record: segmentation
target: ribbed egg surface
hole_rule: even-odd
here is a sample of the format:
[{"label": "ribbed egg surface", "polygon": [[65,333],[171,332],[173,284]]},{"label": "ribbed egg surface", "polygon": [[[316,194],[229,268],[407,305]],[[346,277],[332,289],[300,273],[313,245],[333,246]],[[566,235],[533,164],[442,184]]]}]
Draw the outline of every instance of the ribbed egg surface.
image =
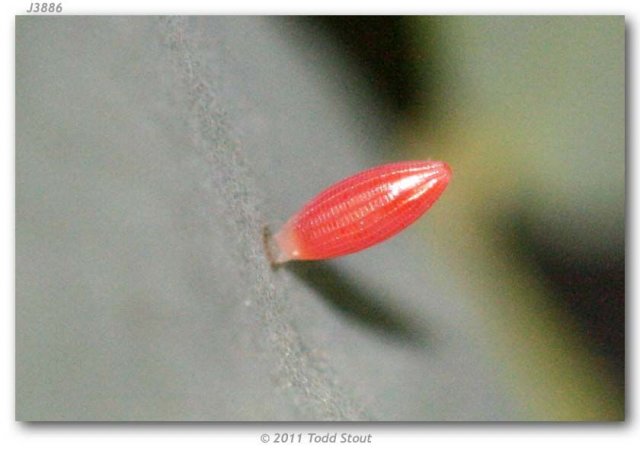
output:
[{"label": "ribbed egg surface", "polygon": [[277,264],[291,260],[311,260],[331,258],[356,252],[385,240],[408,226],[428,210],[445,190],[451,176],[451,170],[447,163],[435,161],[410,161],[383,165],[364,171],[340,181],[319,194],[288,220],[274,238],[279,251],[275,259]]}]

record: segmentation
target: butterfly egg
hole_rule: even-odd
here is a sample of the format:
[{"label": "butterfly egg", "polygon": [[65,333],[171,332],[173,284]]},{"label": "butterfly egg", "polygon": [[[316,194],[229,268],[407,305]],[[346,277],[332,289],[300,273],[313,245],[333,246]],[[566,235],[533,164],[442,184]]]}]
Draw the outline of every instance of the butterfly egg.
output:
[{"label": "butterfly egg", "polygon": [[312,199],[287,221],[277,233],[266,238],[267,252],[272,263],[278,264],[293,260],[313,260],[326,259],[354,253],[379,243],[398,233],[415,221],[431,207],[446,188],[452,173],[448,164],[438,161],[406,161],[379,166],[358,173],[331,186]]}]

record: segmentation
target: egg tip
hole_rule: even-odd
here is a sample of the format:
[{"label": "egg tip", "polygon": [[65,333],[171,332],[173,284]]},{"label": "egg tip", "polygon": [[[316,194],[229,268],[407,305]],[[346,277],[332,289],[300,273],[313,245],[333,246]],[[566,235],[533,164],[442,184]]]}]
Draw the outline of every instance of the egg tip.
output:
[{"label": "egg tip", "polygon": [[263,229],[263,244],[267,259],[273,268],[276,268],[281,265],[297,258],[298,252],[288,224],[285,224],[279,231],[272,235],[270,228],[266,225]]}]

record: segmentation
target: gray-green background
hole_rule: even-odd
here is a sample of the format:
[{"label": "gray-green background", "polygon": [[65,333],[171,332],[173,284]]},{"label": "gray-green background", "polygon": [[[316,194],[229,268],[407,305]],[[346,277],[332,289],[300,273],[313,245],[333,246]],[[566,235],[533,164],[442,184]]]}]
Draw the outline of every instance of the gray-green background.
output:
[{"label": "gray-green background", "polygon": [[[487,420],[620,419],[624,413],[606,374],[554,326],[513,338],[494,314],[510,308],[518,328],[527,328],[529,314],[517,314],[520,303],[537,301],[508,292],[496,299],[501,284],[496,275],[479,282],[461,265],[468,259],[464,237],[476,232],[469,222],[450,213],[465,191],[465,166],[478,175],[444,139],[433,140],[428,156],[452,161],[455,180],[435,208],[411,230],[371,250],[330,262],[303,264],[272,270],[264,256],[261,235],[265,223],[275,229],[307,199],[337,179],[379,163],[386,152],[403,147],[386,110],[367,90],[361,74],[334,51],[332,42],[287,20],[270,18],[20,17],[16,18],[16,417],[22,421],[89,420],[288,420]],[[600,232],[624,236],[624,61],[621,53],[610,78],[591,82],[605,104],[607,124],[583,118],[584,145],[593,124],[605,130],[591,136],[610,149],[614,179],[602,182],[597,161],[578,160],[572,170],[595,186],[605,184],[594,203],[612,213]],[[490,54],[482,54],[485,22],[451,22],[451,59],[471,64],[481,74]],[[602,17],[578,46],[589,46],[600,30],[605,56],[624,52],[624,19]],[[492,105],[462,91],[450,96],[448,106]],[[545,212],[545,200],[530,203],[554,227],[564,211]],[[463,83],[451,76],[452,83],[491,97],[493,88]],[[488,27],[509,37],[523,30],[503,23]],[[545,25],[554,36],[567,29],[568,20]],[[557,149],[549,147],[539,161],[555,162]],[[589,212],[577,210],[579,224],[590,224]],[[557,181],[556,195],[581,196],[566,190]],[[513,83],[510,101],[527,88]],[[486,127],[467,123],[466,134]],[[538,178],[550,193],[548,174]],[[477,251],[471,259],[494,258]],[[535,111],[534,97],[522,100]],[[493,167],[503,167],[503,158],[494,158]],[[456,45],[457,38],[479,47]],[[549,337],[553,355],[543,350]],[[567,196],[565,208],[577,208]],[[475,204],[491,207],[492,199]]]}]

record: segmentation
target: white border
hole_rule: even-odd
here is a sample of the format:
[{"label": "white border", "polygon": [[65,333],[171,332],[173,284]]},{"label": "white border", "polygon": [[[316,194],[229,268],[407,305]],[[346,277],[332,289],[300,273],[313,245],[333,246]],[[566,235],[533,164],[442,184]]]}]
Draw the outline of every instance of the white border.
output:
[{"label": "white border", "polygon": [[[496,456],[578,455],[582,456],[627,455],[630,448],[638,449],[638,426],[633,417],[638,405],[636,399],[638,352],[633,350],[637,320],[633,290],[638,278],[635,263],[637,251],[631,230],[636,226],[632,204],[638,196],[632,179],[627,179],[629,208],[628,229],[629,278],[627,344],[627,424],[512,424],[340,425],[276,424],[222,425],[200,424],[172,425],[61,425],[37,426],[15,423],[14,418],[14,188],[14,78],[15,14],[24,14],[30,2],[2,2],[0,34],[2,104],[0,125],[3,145],[0,164],[2,197],[0,201],[2,220],[0,288],[2,302],[0,368],[0,448],[8,455],[46,455],[59,452],[68,456],[163,455],[211,455],[227,451],[253,451],[283,455],[305,453],[316,455],[339,452],[392,453],[405,449],[420,450],[428,455],[476,455],[484,450]],[[308,2],[284,1],[257,2],[238,0],[218,3],[190,0],[163,2],[153,5],[139,1],[112,0],[91,2],[63,1],[64,14],[426,14],[622,14],[627,16],[628,40],[628,75],[635,75],[637,55],[634,43],[638,3],[629,1],[576,1],[478,2],[450,0],[446,2],[395,1],[389,2],[354,1],[350,2],[330,0]],[[277,445],[260,443],[259,435],[276,431],[373,433],[372,445]],[[631,114],[635,99],[635,90],[629,89],[629,156],[631,151],[636,123]],[[636,161],[630,156],[627,177],[637,176]],[[627,85],[633,89],[637,78],[632,78]]]}]

